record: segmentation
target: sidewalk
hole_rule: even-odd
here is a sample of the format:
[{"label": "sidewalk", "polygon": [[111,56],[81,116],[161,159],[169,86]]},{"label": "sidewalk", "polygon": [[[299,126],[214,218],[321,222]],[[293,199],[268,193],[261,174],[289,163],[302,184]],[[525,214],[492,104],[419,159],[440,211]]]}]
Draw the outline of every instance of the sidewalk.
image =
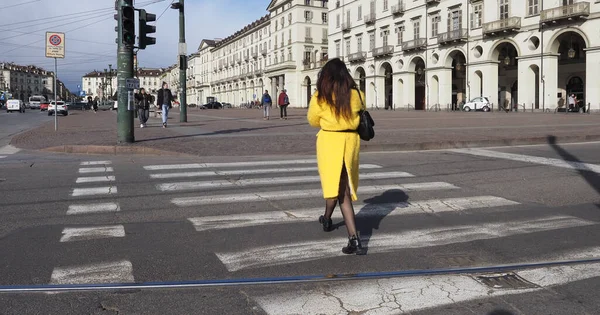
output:
[{"label": "sidewalk", "polygon": [[[117,117],[115,112],[110,111],[94,113],[74,111],[68,117],[59,117],[59,130],[55,133],[53,122],[17,135],[12,139],[11,144],[22,149],[43,150],[57,152],[123,154],[186,154],[200,156],[232,156],[314,154],[316,129],[309,126],[306,120],[306,109],[288,109],[288,120],[278,120],[278,111],[272,111],[273,115],[269,121],[262,120],[262,110],[250,109],[203,110],[189,108],[187,123],[179,123],[179,112],[176,108],[170,112],[169,128],[162,129],[160,118],[151,117],[147,128],[139,129],[139,121],[135,121],[135,143],[117,145]],[[368,142],[361,141],[361,150],[366,151],[397,150],[414,150],[546,143],[548,135],[555,135],[559,142],[579,142],[600,140],[600,116],[574,113],[508,113],[502,112],[484,113],[396,111],[375,110],[371,112],[376,124],[376,137]]]}]

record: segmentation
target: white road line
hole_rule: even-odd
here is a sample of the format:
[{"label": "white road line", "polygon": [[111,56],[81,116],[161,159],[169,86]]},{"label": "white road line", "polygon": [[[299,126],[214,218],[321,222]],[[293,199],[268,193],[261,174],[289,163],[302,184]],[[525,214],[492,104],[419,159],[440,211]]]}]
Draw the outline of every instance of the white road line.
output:
[{"label": "white road line", "polygon": [[75,215],[93,213],[115,212],[120,211],[120,206],[116,203],[100,203],[96,204],[88,204],[74,205],[70,205],[67,212],[67,215]]},{"label": "white road line", "polygon": [[0,156],[0,159],[6,158],[8,156]]},{"label": "white road line", "polygon": [[72,197],[82,196],[101,195],[117,194],[117,187],[115,186],[105,186],[107,187],[103,187],[81,188],[77,188],[73,189]]},{"label": "white road line", "polygon": [[560,159],[541,157],[518,154],[508,153],[488,150],[480,149],[453,149],[447,151],[472,155],[477,156],[511,160],[515,161],[531,163],[570,169],[589,171],[597,173],[600,173],[600,165],[580,162],[568,161]]},{"label": "white road line", "polygon": [[22,150],[11,145],[7,145],[0,148],[0,154],[3,155],[8,155],[15,154],[21,151]]},{"label": "white road line", "polygon": [[482,300],[500,296],[515,295],[539,291],[547,290],[551,287],[558,286],[596,277],[600,274],[600,263],[585,264],[532,269],[515,272],[519,277],[538,286],[530,289],[493,289],[483,284],[472,277],[465,275],[448,275],[384,279],[346,282],[301,293],[294,292],[274,293],[253,298],[268,315],[291,314],[345,314],[349,313],[358,314],[404,314],[477,300]]},{"label": "white road line", "polygon": [[78,241],[100,239],[120,237],[125,237],[125,230],[123,225],[117,225],[113,226],[84,227],[80,228],[65,228],[62,232],[63,236],[61,237],[60,242]]},{"label": "white road line", "polygon": [[[170,201],[176,205],[182,207],[203,205],[222,204],[244,202],[251,202],[275,200],[286,200],[309,197],[315,197],[323,195],[321,189],[310,189],[306,190],[276,191],[259,192],[240,194],[234,194],[218,195],[195,197],[186,197],[174,198]],[[358,190],[359,194],[379,193],[396,190],[409,191],[425,191],[438,190],[459,189],[459,187],[443,182],[427,182],[423,183],[416,183],[397,185],[361,186]]]},{"label": "white road line", "polygon": [[305,160],[284,160],[262,161],[243,162],[221,163],[202,163],[182,164],[160,165],[154,165],[144,166],[144,169],[152,171],[155,170],[168,170],[183,169],[206,168],[233,167],[267,166],[293,165],[312,164],[316,164],[316,159],[307,159]]},{"label": "white road line", "polygon": [[108,165],[112,164],[112,161],[84,161],[86,162],[81,162],[81,166],[101,165]]},{"label": "white road line", "polygon": [[[243,179],[234,181],[224,180],[185,182],[171,183],[157,184],[156,188],[161,191],[197,190],[215,188],[235,187],[262,186],[271,185],[294,184],[319,182],[320,179],[318,175],[316,176],[306,176],[284,177],[263,178]],[[379,173],[366,173],[359,176],[361,180],[386,179],[390,179],[414,177],[414,175],[404,172],[381,172]]]},{"label": "white road line", "polygon": [[134,283],[133,271],[133,267],[130,261],[124,260],[120,261],[94,264],[82,266],[62,267],[58,267],[53,270],[51,278],[51,284],[83,284],[106,283]]},{"label": "white road line", "polygon": [[80,174],[89,173],[95,173],[112,172],[114,171],[112,167],[92,167],[90,168],[79,168],[79,172]]},{"label": "white road line", "polygon": [[[570,216],[549,216],[541,218],[526,220],[518,220],[493,223],[479,223],[471,225],[461,225],[412,230],[398,233],[384,234],[374,234],[368,242],[369,253],[384,253],[402,249],[438,246],[504,237],[553,230],[593,225],[598,223]],[[261,247],[253,247],[249,250],[236,252],[229,252],[215,253],[230,272],[251,268],[257,268],[315,260],[343,255],[340,246],[347,242],[347,238],[334,238],[336,239],[309,241]]]},{"label": "white road line", "polygon": [[81,177],[77,178],[76,182],[77,184],[84,183],[106,182],[111,182],[115,181],[115,176],[99,176],[95,177]]},{"label": "white road line", "polygon": [[[151,174],[150,177],[154,179],[183,178],[186,177],[220,176],[254,175],[259,174],[273,174],[299,172],[318,172],[318,167],[299,167],[297,168],[280,168],[258,169],[235,170],[225,171],[212,171],[190,172],[166,173]],[[378,169],[382,168],[381,166],[372,164],[364,164],[360,165],[360,169]]]},{"label": "white road line", "polygon": [[[407,215],[425,213],[436,213],[453,212],[474,209],[480,209],[497,207],[518,205],[520,203],[498,197],[492,196],[479,196],[475,197],[453,198],[382,204],[355,205],[356,217],[378,217]],[[319,216],[323,214],[323,208],[304,209],[287,211],[273,211],[215,216],[196,217],[188,219],[197,231],[217,230],[274,224],[280,224],[316,221]],[[341,212],[335,211],[332,219],[342,219]]]}]

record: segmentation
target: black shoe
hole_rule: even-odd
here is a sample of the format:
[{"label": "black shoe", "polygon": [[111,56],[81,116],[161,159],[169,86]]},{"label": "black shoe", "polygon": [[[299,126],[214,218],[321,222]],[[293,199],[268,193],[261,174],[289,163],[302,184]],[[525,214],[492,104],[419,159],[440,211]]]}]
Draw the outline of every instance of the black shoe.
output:
[{"label": "black shoe", "polygon": [[325,217],[324,216],[320,216],[319,219],[319,223],[321,223],[325,232],[329,232],[333,230],[332,223],[332,219],[325,219]]},{"label": "black shoe", "polygon": [[349,241],[347,246],[342,248],[342,252],[345,254],[349,254],[364,255],[366,254],[366,250],[362,247],[361,243],[360,238],[355,235],[351,237],[349,237]]}]

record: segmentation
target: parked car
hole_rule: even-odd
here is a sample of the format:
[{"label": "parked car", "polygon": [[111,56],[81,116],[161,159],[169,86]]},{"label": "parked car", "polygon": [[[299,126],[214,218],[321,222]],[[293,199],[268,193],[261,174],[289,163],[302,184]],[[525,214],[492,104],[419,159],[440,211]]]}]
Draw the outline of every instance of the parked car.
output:
[{"label": "parked car", "polygon": [[91,109],[91,105],[86,102],[87,103],[81,102],[76,102],[74,103],[68,103],[67,105],[69,109],[90,110],[88,109]]},{"label": "parked car", "polygon": [[116,105],[115,106],[116,102],[112,101],[105,101],[101,102],[98,102],[98,109],[101,110],[114,110]]},{"label": "parked car", "polygon": [[23,113],[25,112],[25,104],[22,100],[18,100],[12,99],[6,102],[6,109],[7,113],[12,113],[10,112],[17,111]]},{"label": "parked car", "polygon": [[48,110],[49,104],[49,102],[44,101],[46,102],[41,102],[40,105],[40,111],[44,111]]},{"label": "parked car", "polygon": [[233,105],[230,103],[222,103],[224,109],[225,108],[233,108]]},{"label": "parked car", "polygon": [[51,101],[48,107],[48,116],[53,116],[56,109],[57,114],[61,114],[65,116],[69,115],[68,114],[68,107],[65,103],[64,101],[57,101],[59,102]]},{"label": "parked car", "polygon": [[212,102],[202,105],[203,108],[208,109],[222,109],[223,107],[223,105],[221,103],[217,102]]},{"label": "parked car", "polygon": [[486,97],[477,97],[467,102],[462,106],[463,110],[468,112],[472,110],[476,110],[474,111],[481,110],[487,112],[491,110],[491,104],[488,98]]}]

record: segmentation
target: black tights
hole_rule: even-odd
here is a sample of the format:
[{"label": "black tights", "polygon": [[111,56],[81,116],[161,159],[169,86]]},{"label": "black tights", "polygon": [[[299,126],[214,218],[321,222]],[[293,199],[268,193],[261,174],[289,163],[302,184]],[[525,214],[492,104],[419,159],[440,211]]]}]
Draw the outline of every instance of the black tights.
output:
[{"label": "black tights", "polygon": [[355,215],[352,203],[351,194],[348,175],[345,165],[344,165],[341,172],[338,196],[336,199],[326,199],[326,208],[324,216],[327,219],[331,218],[334,210],[339,200],[341,210],[349,236],[353,236],[356,235]]},{"label": "black tights", "polygon": [[287,105],[284,105],[280,106],[280,117],[282,118],[287,117]]}]

